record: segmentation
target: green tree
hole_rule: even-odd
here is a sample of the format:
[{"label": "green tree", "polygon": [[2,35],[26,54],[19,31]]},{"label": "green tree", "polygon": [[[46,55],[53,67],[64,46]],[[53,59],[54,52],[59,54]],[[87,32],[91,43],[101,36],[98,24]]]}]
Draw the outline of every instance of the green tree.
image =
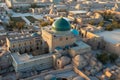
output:
[{"label": "green tree", "polygon": [[118,60],[118,55],[116,54],[110,54],[109,57],[111,63],[114,63],[117,58]]},{"label": "green tree", "polygon": [[102,21],[97,25],[103,27],[104,25],[104,21]]},{"label": "green tree", "polygon": [[94,25],[94,21],[92,19],[90,22],[89,20],[89,24]]},{"label": "green tree", "polygon": [[109,57],[107,53],[103,53],[101,54],[97,54],[97,59],[103,63],[104,64],[105,64],[109,61]]},{"label": "green tree", "polygon": [[23,28],[25,24],[24,22],[16,22],[16,26],[19,30],[23,29]]},{"label": "green tree", "polygon": [[110,31],[114,30],[113,29],[111,24],[110,24],[106,26],[105,30]]},{"label": "green tree", "polygon": [[119,25],[117,21],[113,21],[112,24],[113,29],[114,28],[118,28]]},{"label": "green tree", "polygon": [[102,15],[104,19],[108,21],[108,20],[113,18],[113,14],[110,12],[106,12],[106,11],[101,14]]},{"label": "green tree", "polygon": [[9,21],[9,28],[11,29],[15,28],[15,21]]},{"label": "green tree", "polygon": [[31,8],[36,8],[37,7],[36,3],[32,3],[34,4],[31,4]]},{"label": "green tree", "polygon": [[42,22],[39,24],[43,27],[49,25],[49,23],[47,22]]}]

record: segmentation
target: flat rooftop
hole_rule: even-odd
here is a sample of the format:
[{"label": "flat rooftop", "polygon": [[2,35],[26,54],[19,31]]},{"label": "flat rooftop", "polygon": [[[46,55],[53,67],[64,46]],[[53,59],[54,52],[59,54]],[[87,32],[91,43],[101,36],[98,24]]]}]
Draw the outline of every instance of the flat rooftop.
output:
[{"label": "flat rooftop", "polygon": [[95,33],[98,35],[104,38],[104,40],[105,40],[111,43],[116,44],[120,43],[120,29],[116,29],[118,30],[108,31],[106,31],[98,33]]},{"label": "flat rooftop", "polygon": [[87,11],[83,10],[77,10],[75,11],[69,11],[70,13],[77,14],[87,13]]},{"label": "flat rooftop", "polygon": [[[63,18],[68,21],[72,21],[74,20],[64,17]],[[56,17],[53,19],[57,20],[61,18],[60,17]]]},{"label": "flat rooftop", "polygon": [[54,7],[66,7],[66,5],[54,5]]},{"label": "flat rooftop", "polygon": [[78,41],[74,43],[77,45],[77,46],[70,48],[75,50],[84,49],[90,49],[91,47],[85,43],[81,41]]},{"label": "flat rooftop", "polygon": [[12,53],[11,55],[13,59],[16,63],[17,64],[22,64],[26,63],[40,59],[46,58],[47,57],[51,57],[52,55],[51,54],[47,54],[36,56],[28,55],[26,52],[26,54]]}]

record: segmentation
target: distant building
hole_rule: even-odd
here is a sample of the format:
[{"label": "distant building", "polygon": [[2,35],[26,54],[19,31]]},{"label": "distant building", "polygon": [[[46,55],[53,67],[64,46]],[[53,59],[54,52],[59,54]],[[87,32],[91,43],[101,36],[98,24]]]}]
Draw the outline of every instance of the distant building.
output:
[{"label": "distant building", "polygon": [[[11,51],[12,61],[14,63],[12,63],[14,67],[16,72],[30,70],[31,68],[35,68],[36,69],[35,67],[42,65],[43,66],[39,69],[41,70],[53,67],[57,69],[61,69],[67,65],[70,64],[71,60],[69,56],[62,55],[63,53],[67,51],[71,57],[75,57],[76,55],[80,55],[80,54],[89,52],[91,51],[91,47],[86,44],[82,42],[75,42],[77,41],[76,38],[79,37],[79,32],[75,29],[71,29],[71,27],[70,23],[63,17],[58,19],[53,23],[52,27],[46,27],[42,28],[42,37],[40,37],[40,35],[36,33],[35,33],[31,35],[21,35],[20,37],[16,36],[13,37],[11,36],[7,38],[7,46],[9,51]],[[47,53],[48,49],[50,53]],[[39,51],[35,52],[34,51],[38,50]],[[33,53],[31,54],[32,51]],[[46,47],[47,46],[49,47]],[[55,54],[52,54],[53,53]]]},{"label": "distant building", "polygon": [[89,23],[87,22],[93,19],[89,16],[87,16],[87,13],[89,13],[85,10],[76,10],[74,11],[69,11],[69,13],[68,18],[69,18],[75,21],[76,22],[81,23],[79,24],[84,24]]},{"label": "distant building", "polygon": [[34,70],[38,70],[38,71],[51,68],[53,67],[53,60],[52,55],[48,54],[36,56],[34,56],[26,54],[19,54],[19,52],[15,53],[12,53],[11,55],[12,59],[12,63],[14,68],[16,72],[23,72],[29,70],[33,71]]},{"label": "distant building", "polygon": [[36,3],[36,0],[6,0],[7,5],[13,7],[21,7],[22,6],[24,7],[27,6],[25,7],[30,6],[30,4],[35,3]]},{"label": "distant building", "polygon": [[93,28],[91,28],[89,27],[88,31],[86,26],[86,30],[84,29],[79,30],[81,31],[81,34],[83,38],[86,38],[86,42],[90,45],[91,45],[93,49],[100,49],[105,50],[112,53],[116,53],[116,54],[120,55],[120,41],[119,36],[118,38],[120,31],[119,33],[119,29],[117,30],[112,31],[108,32],[110,31],[104,31],[100,29],[102,28],[99,28],[99,27],[95,29]]},{"label": "distant building", "polygon": [[[48,4],[50,4],[50,1],[46,0],[41,1],[43,0],[39,1],[40,0],[7,0],[5,1],[9,8],[10,7],[16,8],[19,7],[17,8],[24,7],[30,7],[32,3],[33,5],[35,3],[37,5],[44,5],[43,1],[44,2]],[[45,5],[46,5],[46,4],[45,3]]]},{"label": "distant building", "polygon": [[96,33],[98,36],[103,37],[103,41],[101,42],[104,44],[103,48],[104,46],[105,50],[109,51],[107,52],[115,53],[119,55],[120,55],[120,37],[119,39],[120,30],[119,29],[117,30],[112,31],[108,32],[110,31],[105,31],[100,33]]}]

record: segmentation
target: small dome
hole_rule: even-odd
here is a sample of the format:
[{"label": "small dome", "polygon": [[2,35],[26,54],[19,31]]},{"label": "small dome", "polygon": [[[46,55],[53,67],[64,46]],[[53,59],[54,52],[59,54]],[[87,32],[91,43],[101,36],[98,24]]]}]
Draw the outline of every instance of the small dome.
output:
[{"label": "small dome", "polygon": [[62,18],[61,18],[57,20],[52,24],[53,29],[56,31],[69,31],[71,29],[71,25],[70,24],[66,19]]},{"label": "small dome", "polygon": [[75,29],[72,29],[71,32],[76,36],[80,35],[79,34],[79,31]]},{"label": "small dome", "polygon": [[34,33],[30,35],[34,37],[40,36],[39,35],[38,33]]}]

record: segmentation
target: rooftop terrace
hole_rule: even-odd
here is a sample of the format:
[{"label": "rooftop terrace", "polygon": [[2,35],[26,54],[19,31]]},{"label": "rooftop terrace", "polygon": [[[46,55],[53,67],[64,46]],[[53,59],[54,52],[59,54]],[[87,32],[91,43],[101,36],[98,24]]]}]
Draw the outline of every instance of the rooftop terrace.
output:
[{"label": "rooftop terrace", "polygon": [[95,33],[98,35],[105,38],[103,39],[111,43],[116,44],[120,43],[120,29],[116,30],[110,31],[99,32],[101,33]]}]

